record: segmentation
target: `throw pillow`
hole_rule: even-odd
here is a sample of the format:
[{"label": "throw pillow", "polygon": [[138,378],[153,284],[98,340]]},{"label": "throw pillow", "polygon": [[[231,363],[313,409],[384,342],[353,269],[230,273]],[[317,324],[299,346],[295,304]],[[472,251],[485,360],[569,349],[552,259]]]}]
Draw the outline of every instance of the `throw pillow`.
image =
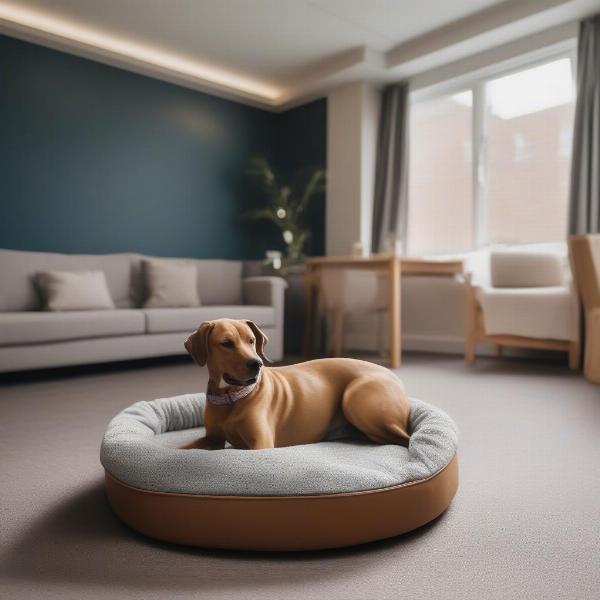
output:
[{"label": "throw pillow", "polygon": [[44,300],[45,309],[51,311],[65,311],[111,309],[116,308],[109,292],[104,272],[100,271],[47,271],[36,274],[35,281]]},{"label": "throw pillow", "polygon": [[193,307],[200,306],[200,300],[197,289],[197,271],[195,265],[155,260],[145,260],[143,264],[143,270],[145,286],[147,293],[147,298],[143,306],[147,308],[176,307]]}]

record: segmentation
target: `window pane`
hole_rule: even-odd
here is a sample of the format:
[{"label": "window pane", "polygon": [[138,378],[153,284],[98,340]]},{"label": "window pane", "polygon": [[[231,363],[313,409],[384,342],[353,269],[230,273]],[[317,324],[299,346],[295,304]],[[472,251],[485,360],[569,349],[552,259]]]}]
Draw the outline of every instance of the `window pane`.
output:
[{"label": "window pane", "polygon": [[523,243],[565,240],[567,225],[567,209],[572,127],[574,108],[574,94],[570,60],[565,58],[490,81],[486,85],[486,142],[487,168],[485,189],[488,213],[488,240],[492,243]]},{"label": "window pane", "polygon": [[470,90],[453,95],[411,105],[410,121],[409,217],[408,222],[408,249],[412,255],[456,252],[470,249],[473,245],[472,154],[472,94]]}]

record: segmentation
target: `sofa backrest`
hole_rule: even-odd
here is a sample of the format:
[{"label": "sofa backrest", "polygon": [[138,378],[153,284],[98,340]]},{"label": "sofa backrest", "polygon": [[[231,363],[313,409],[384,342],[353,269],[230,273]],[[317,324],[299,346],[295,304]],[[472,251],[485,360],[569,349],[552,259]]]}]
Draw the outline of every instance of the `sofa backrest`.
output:
[{"label": "sofa backrest", "polygon": [[236,305],[242,303],[242,261],[235,261],[211,259],[182,259],[151,257],[133,253],[98,255],[89,255],[34,252],[0,249],[0,312],[40,310],[43,304],[34,284],[35,274],[41,271],[52,270],[102,270],[105,274],[110,293],[117,308],[127,308],[141,305],[145,298],[146,293],[143,285],[141,263],[144,258],[155,258],[168,261],[194,263],[198,271],[198,291],[203,305]]},{"label": "sofa backrest", "polygon": [[40,310],[42,302],[34,284],[35,274],[41,271],[52,270],[102,270],[105,274],[110,293],[117,308],[126,308],[134,305],[130,296],[133,254],[93,255],[74,255],[54,253],[21,251],[0,249],[0,312]]}]

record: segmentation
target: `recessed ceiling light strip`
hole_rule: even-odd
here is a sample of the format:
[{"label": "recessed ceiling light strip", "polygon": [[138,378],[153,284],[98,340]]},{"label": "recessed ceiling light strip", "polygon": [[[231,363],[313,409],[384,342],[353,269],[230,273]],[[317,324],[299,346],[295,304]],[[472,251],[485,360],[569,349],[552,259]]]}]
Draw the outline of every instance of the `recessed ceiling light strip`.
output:
[{"label": "recessed ceiling light strip", "polygon": [[279,98],[281,94],[279,90],[271,86],[234,74],[230,72],[139,43],[126,40],[85,26],[70,22],[24,8],[0,3],[0,21],[6,21],[68,40],[174,72],[182,76],[206,82],[273,102]]}]

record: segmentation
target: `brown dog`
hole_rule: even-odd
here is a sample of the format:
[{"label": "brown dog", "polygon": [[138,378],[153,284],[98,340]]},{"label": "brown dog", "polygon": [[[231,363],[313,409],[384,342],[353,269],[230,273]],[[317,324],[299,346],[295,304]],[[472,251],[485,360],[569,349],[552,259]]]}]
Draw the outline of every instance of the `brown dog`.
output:
[{"label": "brown dog", "polygon": [[185,448],[222,449],[227,441],[237,448],[260,449],[304,444],[321,441],[332,427],[348,421],[375,442],[408,445],[408,425],[410,406],[401,381],[383,367],[359,360],[340,358],[314,360],[295,365],[274,368],[262,366],[268,361],[263,351],[268,339],[252,321],[220,319],[204,323],[185,342],[186,349],[200,366],[208,365],[209,377],[205,418],[206,436]]}]

